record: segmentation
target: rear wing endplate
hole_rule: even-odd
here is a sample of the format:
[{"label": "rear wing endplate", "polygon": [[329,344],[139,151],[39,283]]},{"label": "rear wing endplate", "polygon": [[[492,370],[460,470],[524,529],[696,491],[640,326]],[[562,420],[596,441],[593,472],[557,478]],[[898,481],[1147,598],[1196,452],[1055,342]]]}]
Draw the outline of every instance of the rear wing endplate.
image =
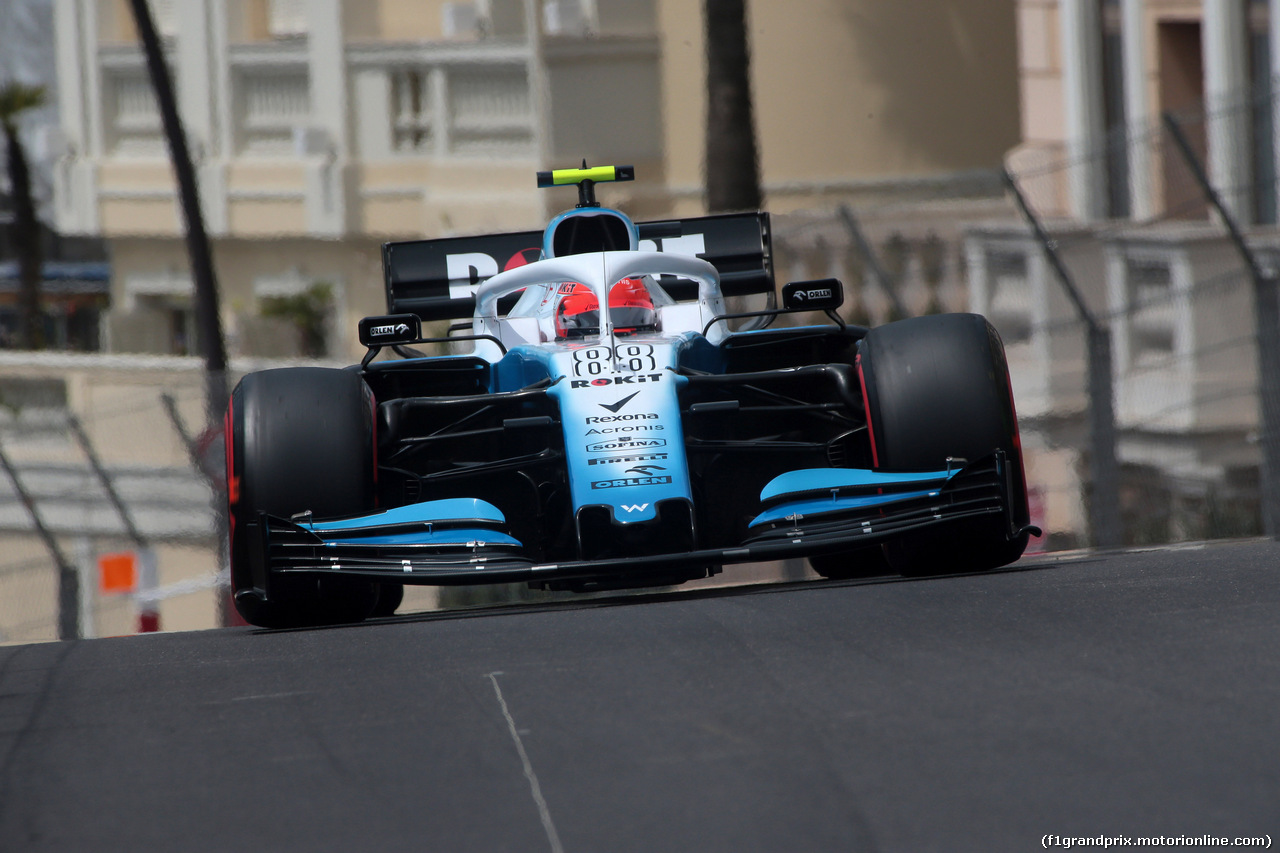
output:
[{"label": "rear wing endplate", "polygon": [[[540,230],[465,237],[385,243],[382,248],[388,314],[414,313],[425,321],[471,318],[474,311],[474,289],[491,275],[539,259],[543,234]],[[774,292],[769,215],[763,211],[637,223],[641,249],[663,251],[699,257],[712,263],[720,274],[725,297]],[[663,286],[679,301],[697,299],[697,283],[663,279]]]}]

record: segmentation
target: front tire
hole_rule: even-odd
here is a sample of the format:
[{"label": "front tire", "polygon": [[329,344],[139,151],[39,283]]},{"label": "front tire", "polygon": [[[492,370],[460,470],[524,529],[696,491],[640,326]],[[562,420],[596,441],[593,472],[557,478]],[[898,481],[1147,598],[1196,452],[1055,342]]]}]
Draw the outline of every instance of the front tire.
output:
[{"label": "front tire", "polygon": [[[1003,345],[996,330],[981,316],[974,314],[940,314],[908,319],[872,329],[859,345],[859,368],[864,388],[875,465],[878,469],[912,471],[945,469],[948,457],[976,460],[1002,449],[1013,470],[1010,508],[1016,530],[1026,526],[1029,519],[1022,454]],[[890,567],[904,575],[945,574],[993,568],[1018,560],[1028,543],[1026,532],[1010,540],[1004,515],[961,522],[888,542],[883,549]]]},{"label": "front tire", "polygon": [[285,518],[309,510],[317,518],[362,513],[375,507],[375,475],[372,394],[355,371],[306,367],[262,371],[245,376],[233,392],[228,414],[228,473],[231,526],[231,575],[236,607],[245,620],[260,627],[283,628],[361,621],[370,615],[378,601],[377,583],[345,577],[272,576],[265,600],[254,592],[245,528],[262,512]]},{"label": "front tire", "polygon": [[887,564],[881,547],[872,546],[863,548],[811,556],[807,558],[811,568],[821,577],[831,580],[847,580],[867,578],[883,575],[892,571]]},{"label": "front tire", "polygon": [[403,583],[382,582],[378,585],[378,598],[377,603],[370,615],[376,617],[391,617],[403,602],[404,594],[404,587]]}]

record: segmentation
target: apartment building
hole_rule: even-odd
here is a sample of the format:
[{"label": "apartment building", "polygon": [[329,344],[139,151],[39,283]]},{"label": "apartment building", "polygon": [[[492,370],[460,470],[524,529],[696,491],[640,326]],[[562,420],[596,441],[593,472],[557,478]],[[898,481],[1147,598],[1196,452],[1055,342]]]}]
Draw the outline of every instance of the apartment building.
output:
[{"label": "apartment building", "polygon": [[[97,349],[101,314],[107,303],[107,277],[100,242],[92,237],[65,238],[53,232],[53,173],[60,154],[60,141],[53,26],[53,0],[8,0],[0,5],[0,87],[15,83],[45,89],[45,104],[21,111],[14,119],[29,169],[29,185],[41,230],[44,265],[45,322],[44,337],[51,347],[65,349]],[[19,248],[13,226],[13,205],[7,168],[0,168],[0,348],[11,348],[19,337],[20,320],[18,307],[19,277],[17,259]],[[0,137],[0,160],[7,158],[4,139]]]},{"label": "apartment building", "polygon": [[[0,6],[0,86],[13,82],[47,87],[49,98],[43,107],[27,111],[21,117],[20,127],[25,149],[35,174],[32,189],[39,212],[46,219],[50,219],[52,195],[52,162],[56,157],[54,147],[58,122],[57,104],[54,95],[55,74],[53,53],[52,10],[53,0],[10,0]],[[7,194],[7,175],[0,169],[0,188]]]},{"label": "apartment building", "polygon": [[[536,227],[573,199],[534,188],[533,171],[582,161],[634,163],[638,181],[609,189],[608,201],[642,218],[701,213],[705,67],[700,4],[686,0],[154,0],[152,8],[165,44],[197,169],[206,226],[211,234],[231,354],[286,356],[302,352],[306,324],[319,325],[325,352],[351,356],[356,319],[382,307],[378,245],[387,240]],[[991,168],[1017,140],[1014,22],[1009,4],[992,0],[957,4],[938,15],[925,0],[888,4],[871,0],[825,0],[812,4],[751,3],[750,32],[762,179],[769,209],[778,212],[829,205],[836,200],[892,194]],[[112,305],[104,339],[111,350],[183,354],[193,348],[192,284],[159,120],[127,0],[55,0],[64,153],[56,174],[56,223],[65,232],[102,234],[110,243],[113,264]]]},{"label": "apartment building", "polygon": [[[1256,526],[1259,453],[1254,309],[1249,268],[1203,194],[1166,118],[1170,117],[1252,248],[1267,257],[1277,246],[1277,169],[1275,76],[1280,68],[1280,17],[1275,3],[1257,0],[1018,0],[1022,140],[1006,160],[1031,205],[1046,225],[1077,291],[1111,340],[1119,460],[1123,470],[1122,501],[1134,515],[1160,516],[1144,534],[1131,523],[1131,538],[1191,538]],[[1065,470],[1086,471],[1082,419],[1086,405],[1084,324],[1040,245],[1020,220],[971,228],[967,241],[972,309],[989,314],[1005,336],[1021,414],[1051,438]],[[1086,494],[1079,490],[1073,524],[1080,530]]]}]

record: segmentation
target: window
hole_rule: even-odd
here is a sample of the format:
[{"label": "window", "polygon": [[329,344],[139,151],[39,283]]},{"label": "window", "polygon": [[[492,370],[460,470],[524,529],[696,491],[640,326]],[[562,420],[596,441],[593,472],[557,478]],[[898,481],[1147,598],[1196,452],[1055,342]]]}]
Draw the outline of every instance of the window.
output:
[{"label": "window", "polygon": [[113,153],[127,155],[163,155],[165,151],[160,115],[150,79],[144,73],[129,71],[103,75],[109,106],[109,144]]},{"label": "window", "polygon": [[195,313],[188,298],[157,295],[148,295],[138,297],[137,303],[140,310],[138,319],[149,326],[146,342],[141,347],[126,341],[120,342],[123,351],[147,351],[170,355],[191,355],[197,352]]},{"label": "window", "polygon": [[306,12],[306,0],[269,0],[268,7],[268,29],[271,36],[275,38],[289,38],[305,36],[309,30]]},{"label": "window", "polygon": [[533,135],[533,119],[529,96],[528,80],[523,68],[486,68],[450,74],[448,83],[451,126],[451,147],[455,152],[476,153],[523,153],[532,149]]},{"label": "window", "polygon": [[188,355],[197,352],[195,313],[193,307],[194,287],[188,274],[173,268],[149,273],[133,273],[126,275],[124,282],[125,298],[114,308],[110,321],[111,332],[110,347],[114,352],[140,352],[175,355]]},{"label": "window", "polygon": [[294,150],[294,129],[306,123],[310,117],[310,98],[307,73],[288,70],[255,70],[251,73],[247,72],[237,76],[238,90],[242,105],[241,149],[257,154],[292,154]]},{"label": "window", "polygon": [[431,105],[429,94],[429,72],[417,69],[401,69],[392,74],[392,98],[393,150],[398,151],[415,152],[429,148],[432,140],[430,115]]},{"label": "window", "polygon": [[1025,253],[1008,251],[990,251],[987,257],[987,273],[989,285],[989,303],[986,310],[989,319],[998,330],[1007,345],[1027,341],[1031,336],[1031,314],[1027,259]]},{"label": "window", "polygon": [[175,0],[149,0],[150,9],[157,34],[163,38],[174,38],[177,34],[177,28],[175,10]]},{"label": "window", "polygon": [[1126,267],[1126,318],[1129,330],[1129,363],[1138,367],[1165,359],[1174,352],[1174,299],[1171,268],[1166,261],[1130,259]]}]

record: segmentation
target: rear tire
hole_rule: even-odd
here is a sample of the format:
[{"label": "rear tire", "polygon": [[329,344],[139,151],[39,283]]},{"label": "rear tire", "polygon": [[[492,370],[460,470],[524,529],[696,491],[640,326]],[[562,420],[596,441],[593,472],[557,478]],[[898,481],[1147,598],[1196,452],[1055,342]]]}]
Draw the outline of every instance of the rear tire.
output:
[{"label": "rear tire", "polygon": [[[284,368],[245,375],[233,392],[229,412],[228,480],[231,521],[231,574],[234,593],[253,589],[246,537],[240,531],[261,512],[285,518],[310,510],[317,518],[366,512],[375,506],[372,395],[357,372],[325,368]],[[270,580],[267,601],[255,595],[236,595],[236,608],[247,622],[263,627],[282,628],[361,621],[371,614],[378,601],[378,583],[355,578],[275,575]]]},{"label": "rear tire", "polygon": [[[859,366],[865,392],[875,465],[879,470],[944,470],[948,456],[974,461],[1000,449],[1013,467],[1012,514],[1016,528],[1029,523],[1024,472],[1016,418],[1003,345],[996,330],[979,314],[942,314],[908,319],[872,329],[859,345]],[[993,568],[1018,560],[1027,545],[1027,534],[1009,540],[1003,516],[961,522],[888,542],[883,549],[890,567],[904,575],[945,574]]]}]

